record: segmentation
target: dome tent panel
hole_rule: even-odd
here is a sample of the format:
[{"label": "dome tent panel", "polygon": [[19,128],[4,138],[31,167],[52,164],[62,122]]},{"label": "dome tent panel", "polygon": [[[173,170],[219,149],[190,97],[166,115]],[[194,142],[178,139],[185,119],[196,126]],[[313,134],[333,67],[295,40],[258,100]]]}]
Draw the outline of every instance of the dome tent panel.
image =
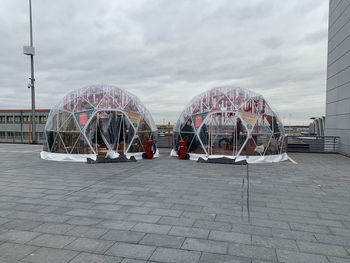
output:
[{"label": "dome tent panel", "polygon": [[[188,144],[186,141],[187,150],[191,159],[197,160],[200,156],[205,159],[210,158],[219,158],[221,157],[246,159],[250,162],[273,161],[285,160],[287,157],[284,143],[284,131],[283,126],[275,111],[271,108],[269,104],[261,95],[248,90],[237,87],[220,87],[211,89],[196,96],[187,104],[174,127],[174,148],[170,155],[177,156],[177,145],[179,140],[184,138],[190,132],[193,136]],[[191,122],[193,130],[189,131],[190,124],[186,122]]]},{"label": "dome tent panel", "polygon": [[[85,161],[87,156],[95,160],[97,155],[104,156],[110,151],[129,156],[133,156],[140,157],[145,149],[146,137],[157,141],[157,128],[151,115],[146,108],[135,95],[116,87],[107,85],[94,85],[70,92],[57,104],[51,109],[45,129],[45,140],[42,155],[43,159],[60,160],[74,160]],[[68,156],[61,156],[65,154]]]},{"label": "dome tent panel", "polygon": [[58,123],[57,118],[58,120],[58,109],[55,109],[51,110],[48,116],[47,121],[45,126],[45,130],[48,131],[58,131]]},{"label": "dome tent panel", "polygon": [[237,133],[246,132],[246,128],[240,116],[236,113],[231,111],[229,112],[223,112],[215,111],[208,114],[203,124],[200,128],[199,135],[200,140],[206,145],[205,150],[207,155],[228,155],[226,156],[234,155],[240,152],[241,149],[245,142],[246,136],[236,136]]},{"label": "dome tent panel", "polygon": [[51,149],[51,151],[59,153],[68,153],[64,143],[59,132],[55,132],[54,134],[55,138],[53,145]]},{"label": "dome tent panel", "polygon": [[67,118],[61,125],[59,129],[59,131],[65,131],[76,132],[80,132],[80,128],[77,122],[76,117],[72,114],[70,113],[67,117]]}]

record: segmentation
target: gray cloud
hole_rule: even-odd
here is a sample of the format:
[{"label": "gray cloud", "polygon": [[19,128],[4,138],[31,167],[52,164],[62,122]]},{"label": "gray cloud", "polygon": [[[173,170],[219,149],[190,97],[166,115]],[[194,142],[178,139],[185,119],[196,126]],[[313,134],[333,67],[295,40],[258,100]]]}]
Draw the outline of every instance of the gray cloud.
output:
[{"label": "gray cloud", "polygon": [[[117,85],[139,96],[151,112],[157,123],[167,119],[174,123],[186,103],[195,95],[209,88],[222,85],[240,86],[263,94],[278,111],[288,124],[290,118],[293,123],[307,123],[309,117],[324,114],[326,69],[328,0],[272,0],[268,1],[258,0],[236,1],[223,0],[173,1],[158,0],[130,1],[66,1],[55,1],[33,0],[34,44],[36,48],[35,66],[37,94],[37,107],[49,108],[68,92],[86,85],[102,83]],[[22,46],[29,43],[28,7],[26,1],[3,0],[0,4],[0,35],[4,37],[0,43],[0,87],[3,95],[1,108],[30,108],[30,92],[27,88],[29,73],[29,58],[22,55]]]}]

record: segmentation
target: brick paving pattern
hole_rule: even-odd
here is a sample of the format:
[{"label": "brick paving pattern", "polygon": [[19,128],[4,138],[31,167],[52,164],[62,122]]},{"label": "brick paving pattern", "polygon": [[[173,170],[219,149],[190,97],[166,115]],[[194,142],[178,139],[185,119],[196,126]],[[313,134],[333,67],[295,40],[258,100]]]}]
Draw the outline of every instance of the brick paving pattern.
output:
[{"label": "brick paving pattern", "polygon": [[170,158],[164,149],[160,158],[153,160],[142,160],[135,163],[93,164],[44,161],[39,159],[40,146],[0,144],[0,262],[48,262],[52,263],[105,262],[139,263],[144,262],[201,262],[235,262],[266,263],[270,262],[293,263],[337,263],[350,262],[350,159],[340,155],[314,154],[292,154],[291,157],[299,164],[287,163],[249,165],[249,193],[247,189],[246,167],[220,164],[202,164],[191,161],[182,161]]}]

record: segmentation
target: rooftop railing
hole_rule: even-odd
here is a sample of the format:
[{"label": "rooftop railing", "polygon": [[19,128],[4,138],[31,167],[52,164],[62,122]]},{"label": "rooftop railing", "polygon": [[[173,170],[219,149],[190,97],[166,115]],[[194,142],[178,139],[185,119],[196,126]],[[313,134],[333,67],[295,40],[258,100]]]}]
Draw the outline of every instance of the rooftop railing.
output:
[{"label": "rooftop railing", "polygon": [[321,153],[338,153],[339,148],[339,144],[340,138],[335,136],[325,136],[303,135],[289,135],[285,138],[287,138],[287,152],[298,152]]}]

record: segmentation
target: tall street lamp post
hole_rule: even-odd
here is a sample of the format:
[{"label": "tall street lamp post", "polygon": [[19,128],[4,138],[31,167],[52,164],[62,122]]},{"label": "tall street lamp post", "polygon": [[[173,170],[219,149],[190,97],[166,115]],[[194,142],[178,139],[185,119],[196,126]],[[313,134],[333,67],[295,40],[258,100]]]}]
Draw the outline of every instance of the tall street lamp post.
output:
[{"label": "tall street lamp post", "polygon": [[31,95],[32,113],[32,117],[31,121],[32,127],[32,143],[36,143],[37,142],[36,133],[35,110],[35,95],[34,80],[35,82],[34,73],[34,61],[35,49],[33,45],[32,26],[32,17],[31,0],[29,0],[29,4],[30,22],[30,46],[25,46],[23,47],[23,51],[25,55],[29,55],[31,59],[31,74],[30,83],[27,88],[31,88]]}]

